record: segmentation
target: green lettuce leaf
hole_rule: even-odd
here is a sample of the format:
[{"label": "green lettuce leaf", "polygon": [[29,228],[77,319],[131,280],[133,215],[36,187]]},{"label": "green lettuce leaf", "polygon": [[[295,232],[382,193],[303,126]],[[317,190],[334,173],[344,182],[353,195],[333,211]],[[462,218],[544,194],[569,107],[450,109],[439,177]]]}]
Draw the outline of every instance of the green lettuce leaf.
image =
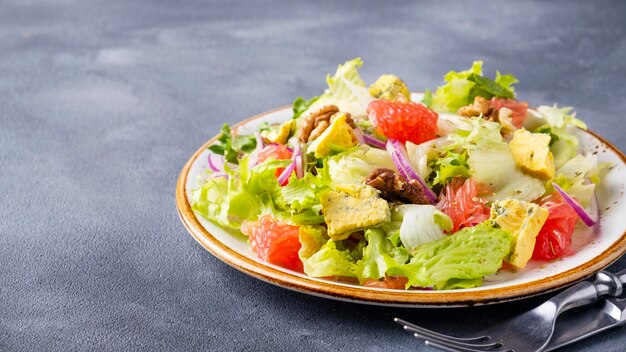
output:
[{"label": "green lettuce leaf", "polygon": [[[513,84],[519,83],[519,80],[514,76],[510,74],[501,75],[500,71],[496,71],[495,83],[504,89],[512,93],[511,99],[515,97],[515,89],[513,86]],[[498,96],[500,95],[495,95]]]},{"label": "green lettuce leaf", "polygon": [[433,102],[433,94],[431,90],[430,89],[426,89],[424,92],[423,99],[422,97],[421,103],[430,108],[432,108]]},{"label": "green lettuce leaf", "polygon": [[[493,97],[510,98],[514,98],[515,94],[505,86],[500,85],[495,81],[483,76],[472,73],[467,79],[475,84],[470,91],[468,97],[469,103],[473,102],[475,97],[478,96],[482,97],[486,99],[490,99]],[[516,81],[518,81],[511,75],[501,76],[500,81],[508,82],[512,80],[508,79],[502,79],[502,77],[509,77]]]},{"label": "green lettuce leaf", "polygon": [[518,82],[516,78],[510,74],[502,75],[498,70],[495,80],[483,76],[482,71],[483,61],[475,61],[469,70],[457,72],[453,71],[448,72],[444,78],[446,84],[438,87],[434,95],[428,97],[424,103],[438,111],[445,112],[455,112],[462,107],[472,103],[475,97],[479,96],[489,99],[493,97],[510,98],[515,98],[515,92],[512,85]]},{"label": "green lettuce leaf", "polygon": [[270,160],[248,169],[248,156],[240,160],[240,173],[225,166],[225,170],[229,176],[228,178],[214,178],[209,175],[198,187],[191,192],[192,209],[196,211],[207,219],[215,221],[219,224],[228,228],[239,229],[244,220],[255,221],[265,208],[267,203],[276,195],[280,187],[275,177],[276,169],[286,166],[291,161],[287,160]]},{"label": "green lettuce leaf", "polygon": [[302,179],[292,176],[288,185],[284,187],[280,186],[276,178],[276,169],[287,167],[291,160],[279,160],[269,159],[251,168],[248,166],[249,156],[240,159],[239,169],[235,170],[225,167],[228,178],[207,176],[201,181],[199,187],[191,191],[191,200],[192,208],[202,216],[223,226],[234,229],[239,229],[243,220],[254,221],[262,214],[268,214],[281,221],[295,225],[308,224],[321,224],[325,220],[321,214],[320,193],[327,189],[331,179],[323,169],[318,170],[318,175],[313,175],[308,171]]},{"label": "green lettuce leaf", "polygon": [[299,257],[303,262],[319,251],[324,245],[328,242],[329,238],[326,233],[326,229],[321,226],[300,226],[299,233],[299,240],[301,244],[301,247],[298,253]]},{"label": "green lettuce leaf", "polygon": [[536,109],[539,114],[539,120],[543,120],[546,123],[534,129],[534,132],[549,134],[551,136],[550,149],[553,154],[555,167],[558,169],[578,154],[579,146],[579,140],[573,133],[572,127],[576,127],[585,130],[587,129],[586,124],[577,118],[571,107],[559,108],[556,104],[552,106],[540,106]]},{"label": "green lettuce leaf", "polygon": [[363,257],[357,264],[362,268],[359,278],[361,282],[367,279],[379,279],[384,277],[389,268],[394,267],[404,264],[409,260],[409,254],[407,250],[400,246],[396,246],[391,240],[387,238],[385,232],[380,229],[370,229],[365,232],[365,236],[367,243],[363,250]]},{"label": "green lettuce leaf", "polygon": [[387,275],[404,276],[408,278],[407,288],[412,286],[425,287],[433,287],[440,290],[444,289],[465,288],[481,286],[483,277],[494,273],[501,267],[503,259],[509,254],[514,238],[506,231],[490,227],[484,223],[473,227],[465,228],[440,240],[428,243],[418,247],[416,252],[409,263],[388,269]]},{"label": "green lettuce leaf", "polygon": [[254,135],[240,135],[234,136],[228,124],[224,124],[221,129],[221,133],[214,144],[213,144],[207,148],[217,154],[224,155],[226,161],[236,164],[238,164],[238,158],[244,153],[248,153],[252,151],[256,148],[256,139]]},{"label": "green lettuce leaf", "polygon": [[500,133],[500,124],[488,121],[481,118],[466,119],[469,125],[460,127],[447,137],[454,143],[448,148],[455,148],[459,150],[467,150],[468,154],[467,163],[472,178],[478,182],[490,186],[494,192],[488,199],[510,198],[527,201],[531,201],[541,196],[545,191],[544,183],[540,180],[523,173],[517,165],[508,144],[503,139]]},{"label": "green lettuce leaf", "polygon": [[275,204],[281,208],[296,213],[312,208],[320,206],[320,194],[329,189],[330,189],[330,178],[328,173],[320,171],[315,175],[307,171],[302,178],[298,179],[295,174],[291,176],[287,185],[280,188],[275,199]]},{"label": "green lettuce leaf", "polygon": [[351,255],[350,250],[346,249],[341,250],[337,248],[337,244],[332,240],[328,240],[319,250],[307,258],[303,260],[304,272],[311,277],[321,277],[336,276],[353,277],[357,278],[362,270]]},{"label": "green lettuce leaf", "polygon": [[560,108],[555,104],[552,106],[546,106],[544,105],[540,106],[536,109],[542,116],[546,121],[549,126],[553,128],[562,128],[568,125],[572,125],[581,129],[586,130],[587,128],[586,124],[581,120],[576,117],[576,113],[572,111],[573,107],[566,107]]},{"label": "green lettuce leaf", "polygon": [[296,119],[299,117],[312,105],[320,98],[320,96],[316,96],[306,100],[301,97],[297,97],[294,101],[292,105],[293,115],[292,119]]},{"label": "green lettuce leaf", "polygon": [[366,146],[361,146],[342,153],[341,153],[327,159],[328,170],[333,185],[342,184],[361,184],[370,173],[376,168],[382,167],[395,170],[393,162],[386,151],[379,149]]},{"label": "green lettuce leaf", "polygon": [[474,87],[475,83],[468,80],[468,77],[472,74],[482,75],[482,61],[475,61],[469,70],[457,72],[455,71],[451,71],[446,74],[444,78],[445,84],[437,88],[431,100],[433,108],[438,111],[447,112],[456,112],[460,107],[468,105],[468,98],[470,94],[470,90]]},{"label": "green lettuce leaf", "polygon": [[[594,194],[596,185],[600,183],[606,172],[613,164],[606,162],[602,163],[598,163],[596,155],[590,154],[584,155],[578,154],[567,162],[560,168],[556,172],[556,176],[546,184],[546,193],[551,193],[555,191],[552,185],[552,181],[556,183],[571,196],[572,196],[584,207],[589,205]],[[587,180],[593,181],[589,184]]]},{"label": "green lettuce leaf", "polygon": [[316,102],[309,106],[308,111],[315,111],[326,105],[337,105],[341,111],[348,112],[354,117],[363,117],[367,116],[366,109],[369,102],[373,99],[370,94],[365,82],[361,79],[358,69],[364,64],[360,57],[347,61],[343,64],[338,66],[337,72],[333,75],[327,75],[327,79],[328,89],[319,98]]},{"label": "green lettuce leaf", "polygon": [[438,156],[430,160],[429,166],[435,175],[434,179],[430,182],[432,186],[439,185],[445,185],[455,177],[459,176],[465,178],[471,177],[468,162],[468,155],[467,150],[462,150],[458,152],[452,147],[443,147]]}]

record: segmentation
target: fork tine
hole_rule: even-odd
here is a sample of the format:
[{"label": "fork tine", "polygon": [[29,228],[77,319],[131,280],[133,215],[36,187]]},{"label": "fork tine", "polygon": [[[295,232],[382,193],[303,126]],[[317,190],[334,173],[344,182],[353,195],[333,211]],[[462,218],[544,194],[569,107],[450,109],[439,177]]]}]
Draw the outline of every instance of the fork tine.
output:
[{"label": "fork tine", "polygon": [[425,344],[445,351],[452,352],[457,352],[460,350],[456,349],[452,349],[448,347],[434,343],[428,340],[424,340]]},{"label": "fork tine", "polygon": [[470,343],[451,340],[434,337],[426,336],[415,331],[414,335],[416,338],[420,338],[426,340],[426,342],[432,342],[447,345],[451,347],[460,348],[465,348],[469,349],[473,351],[477,350],[482,351],[494,351],[502,347],[504,345],[500,342],[482,343]]},{"label": "fork tine", "polygon": [[[453,345],[451,341],[449,342],[445,342],[439,341],[435,342],[431,340],[424,340],[425,344],[441,349],[445,351],[454,352],[477,352],[494,351],[492,352],[503,351],[501,350],[493,350],[477,349],[469,347],[462,347]],[[415,338],[424,339],[418,334],[414,334]]]},{"label": "fork tine", "polygon": [[416,325],[399,318],[394,318],[395,322],[403,326],[405,330],[415,332],[421,335],[435,339],[442,340],[453,340],[459,342],[467,343],[478,342],[485,342],[489,340],[489,336],[467,337],[465,338],[453,336],[436,332]]}]

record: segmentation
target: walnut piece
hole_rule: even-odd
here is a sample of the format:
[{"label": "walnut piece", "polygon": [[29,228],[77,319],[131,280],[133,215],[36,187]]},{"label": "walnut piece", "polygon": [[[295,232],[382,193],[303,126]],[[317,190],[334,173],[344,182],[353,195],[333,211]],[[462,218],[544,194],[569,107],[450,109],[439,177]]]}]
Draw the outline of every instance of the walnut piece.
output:
[{"label": "walnut piece", "polygon": [[513,111],[508,108],[504,107],[497,109],[494,107],[491,101],[479,96],[476,96],[472,104],[462,107],[458,110],[458,114],[462,116],[469,117],[480,116],[486,120],[500,123],[502,126],[501,133],[510,133],[516,129],[512,122]]},{"label": "walnut piece", "polygon": [[481,116],[488,120],[492,119],[497,116],[497,110],[494,109],[490,101],[482,97],[477,96],[472,104],[462,107],[458,110],[458,114],[462,116],[468,117]]},{"label": "walnut piece", "polygon": [[502,125],[501,129],[502,133],[509,133],[513,132],[517,129],[516,128],[513,124],[512,120],[513,112],[510,108],[503,107],[498,110],[497,117],[497,121]]},{"label": "walnut piece", "polygon": [[[323,133],[334,120],[334,118],[339,112],[339,108],[334,105],[323,106],[320,110],[311,113],[303,120],[298,133],[298,138],[301,142],[305,143],[318,137]],[[354,122],[349,113],[345,113],[347,122],[352,128],[356,128]]]},{"label": "walnut piece", "polygon": [[384,168],[376,168],[366,179],[364,183],[379,190],[381,198],[391,202],[398,201],[405,203],[420,204],[430,204],[430,202],[426,196],[420,183],[416,180],[412,180],[407,182],[401,178],[401,176],[392,170]]},{"label": "walnut piece", "polygon": [[315,128],[311,131],[309,135],[308,140],[313,140],[320,136],[328,127],[329,126],[329,122],[322,120],[317,124]]}]

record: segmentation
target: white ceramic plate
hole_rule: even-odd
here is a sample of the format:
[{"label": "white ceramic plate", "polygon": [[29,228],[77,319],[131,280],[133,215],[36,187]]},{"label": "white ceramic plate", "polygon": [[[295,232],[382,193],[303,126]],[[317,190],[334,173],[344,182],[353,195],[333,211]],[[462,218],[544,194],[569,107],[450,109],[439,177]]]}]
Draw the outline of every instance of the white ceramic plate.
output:
[{"label": "white ceramic plate", "polygon": [[[558,289],[583,279],[604,268],[622,256],[626,250],[626,203],[622,201],[626,180],[626,159],[618,149],[593,132],[577,131],[584,152],[597,154],[599,161],[609,161],[615,165],[597,192],[601,212],[599,223],[592,229],[579,225],[574,234],[574,246],[581,248],[575,255],[550,263],[531,261],[526,269],[513,274],[508,271],[486,278],[483,286],[469,289],[434,291],[408,291],[363,287],[314,278],[260,261],[251,251],[245,236],[226,230],[194,213],[189,203],[190,191],[197,187],[197,178],[207,167],[208,147],[216,137],[210,140],[193,154],[183,169],[178,180],[176,197],[179,214],[188,231],[201,245],[218,258],[241,271],[268,282],[287,288],[314,295],[372,304],[418,307],[439,306],[461,306],[496,303],[523,298]],[[235,126],[239,133],[254,133],[262,123],[282,122],[292,117],[291,107],[284,107],[255,116]]]}]

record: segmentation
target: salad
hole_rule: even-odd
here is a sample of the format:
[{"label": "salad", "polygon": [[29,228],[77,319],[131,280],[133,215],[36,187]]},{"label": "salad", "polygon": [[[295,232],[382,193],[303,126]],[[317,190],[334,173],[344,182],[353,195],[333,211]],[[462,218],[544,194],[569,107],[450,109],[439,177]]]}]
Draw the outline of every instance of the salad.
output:
[{"label": "salad", "polygon": [[570,107],[534,106],[517,98],[515,86],[518,81],[512,74],[483,75],[483,63],[476,60],[468,70],[446,73],[443,86],[425,92],[417,102],[402,79],[387,73],[368,86],[357,71],[363,64],[359,57],[339,65],[337,71],[325,79],[329,87],[319,96],[293,101],[293,118],[277,124],[263,124],[255,134],[237,134],[226,124],[210,148],[206,173],[200,177],[198,187],[191,191],[191,205],[196,214],[247,237],[252,252],[261,260],[314,277],[380,288],[437,290],[481,287],[484,277],[505,269],[523,270],[529,261],[551,261],[573,254],[572,235],[576,226],[594,227],[599,217],[595,189],[611,165],[599,162],[594,154],[581,154],[575,129],[587,129]]}]

